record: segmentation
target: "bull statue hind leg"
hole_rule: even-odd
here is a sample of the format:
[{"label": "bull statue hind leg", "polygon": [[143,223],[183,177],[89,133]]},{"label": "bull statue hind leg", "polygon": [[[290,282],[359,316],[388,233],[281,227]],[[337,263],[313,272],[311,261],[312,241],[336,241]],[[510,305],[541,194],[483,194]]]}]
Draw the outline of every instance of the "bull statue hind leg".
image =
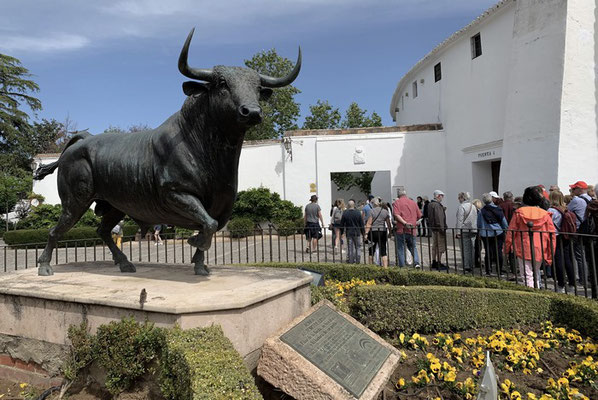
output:
[{"label": "bull statue hind leg", "polygon": [[58,180],[58,186],[62,207],[62,212],[59,218],[57,225],[50,229],[47,245],[38,259],[38,275],[45,276],[53,275],[53,270],[50,264],[53,251],[57,243],[66,232],[71,229],[89,208],[92,203],[93,184],[89,167],[84,161],[79,163],[74,163],[59,171]]},{"label": "bull statue hind leg", "polygon": [[103,241],[108,247],[112,254],[114,263],[119,266],[121,272],[136,272],[135,266],[128,260],[126,256],[114,242],[112,239],[111,231],[120,221],[125,215],[124,213],[108,205],[108,207],[103,207],[102,214],[102,219],[97,231],[98,234]]},{"label": "bull statue hind leg", "polygon": [[218,228],[218,222],[210,216],[199,199],[189,194],[183,193],[171,192],[168,197],[169,205],[176,207],[178,213],[183,215],[198,225],[202,227],[199,234],[192,237],[188,240],[189,244],[197,249],[194,254],[192,261],[194,264],[194,271],[196,275],[209,275],[210,271],[205,264],[204,259],[204,252],[209,249],[214,234]]}]

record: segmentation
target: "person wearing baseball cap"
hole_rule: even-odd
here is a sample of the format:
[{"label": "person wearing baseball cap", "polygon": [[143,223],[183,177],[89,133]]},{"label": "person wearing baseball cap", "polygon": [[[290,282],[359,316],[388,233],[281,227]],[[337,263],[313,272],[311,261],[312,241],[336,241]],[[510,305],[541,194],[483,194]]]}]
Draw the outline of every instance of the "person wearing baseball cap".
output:
[{"label": "person wearing baseball cap", "polygon": [[[311,195],[310,199],[310,203],[305,206],[304,220],[305,232],[307,243],[306,252],[308,253],[317,251],[317,246],[318,240],[322,237],[321,228],[324,224],[320,206],[317,204],[318,200],[317,195]],[[321,226],[319,222],[321,222]]]},{"label": "person wearing baseball cap", "polygon": [[[569,185],[573,197],[567,207],[569,211],[573,212],[576,217],[576,226],[578,230],[583,220],[584,220],[587,206],[593,199],[586,193],[588,186],[585,181],[578,181]],[[583,255],[582,244],[578,237],[574,237],[572,241],[574,252],[578,267],[578,279],[582,282],[586,282],[583,277],[586,277],[586,263]]]},{"label": "person wearing baseball cap", "polygon": [[493,191],[492,191],[488,193],[491,197],[493,203],[498,206],[501,202],[502,204],[502,199],[498,194],[497,192]]},{"label": "person wearing baseball cap", "polygon": [[428,225],[432,233],[433,240],[432,255],[432,269],[444,270],[448,269],[442,262],[442,256],[446,249],[446,231],[447,227],[446,220],[446,208],[442,205],[442,201],[445,195],[441,190],[436,190],[433,192],[434,198],[428,206]]}]

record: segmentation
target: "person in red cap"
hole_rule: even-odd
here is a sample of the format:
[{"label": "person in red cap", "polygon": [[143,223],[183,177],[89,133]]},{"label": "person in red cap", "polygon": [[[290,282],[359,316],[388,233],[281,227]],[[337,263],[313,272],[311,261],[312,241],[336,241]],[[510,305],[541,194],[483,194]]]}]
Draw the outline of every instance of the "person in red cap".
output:
[{"label": "person in red cap", "polygon": [[549,194],[546,190],[544,185],[540,184],[541,185],[537,185],[542,189],[542,192],[543,196],[547,199],[549,199]]},{"label": "person in red cap", "polygon": [[[571,190],[572,199],[571,200],[567,207],[569,211],[573,212],[576,217],[576,225],[578,230],[585,217],[587,205],[593,200],[587,193],[586,194],[588,186],[585,181],[578,181],[568,186]],[[586,270],[586,265],[584,257],[583,258],[582,244],[578,237],[573,237],[573,247],[578,269],[578,278],[582,284],[587,281]]]}]

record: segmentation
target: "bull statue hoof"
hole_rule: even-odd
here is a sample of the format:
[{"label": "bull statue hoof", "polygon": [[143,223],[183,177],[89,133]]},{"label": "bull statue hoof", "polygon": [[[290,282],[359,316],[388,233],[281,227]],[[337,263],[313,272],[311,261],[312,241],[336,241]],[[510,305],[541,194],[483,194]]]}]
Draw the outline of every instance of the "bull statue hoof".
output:
[{"label": "bull statue hoof", "polygon": [[195,275],[201,275],[206,276],[210,275],[210,271],[207,266],[203,265],[196,265],[194,268]]},{"label": "bull statue hoof", "polygon": [[38,275],[41,276],[51,276],[54,274],[53,271],[52,267],[51,267],[48,265],[40,265],[38,269]]},{"label": "bull statue hoof", "polygon": [[206,251],[210,248],[211,242],[211,240],[207,240],[205,235],[202,233],[192,236],[187,240],[188,244],[202,251]]},{"label": "bull statue hoof", "polygon": [[119,264],[120,271],[123,273],[132,273],[136,272],[136,268],[130,261],[126,260],[125,261],[121,261]]}]

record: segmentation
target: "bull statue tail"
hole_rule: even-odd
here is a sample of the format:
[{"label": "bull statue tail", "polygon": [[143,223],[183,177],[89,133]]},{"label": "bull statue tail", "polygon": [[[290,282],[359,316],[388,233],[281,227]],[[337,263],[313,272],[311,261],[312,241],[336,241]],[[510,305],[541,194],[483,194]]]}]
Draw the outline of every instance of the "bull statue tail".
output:
[{"label": "bull statue tail", "polygon": [[[60,157],[58,160],[52,163],[45,165],[40,165],[35,171],[33,179],[36,180],[42,180],[48,175],[52,174],[58,167],[60,162]],[[66,145],[62,152],[75,143],[88,137],[92,135],[86,131],[81,131],[72,136]]]}]

